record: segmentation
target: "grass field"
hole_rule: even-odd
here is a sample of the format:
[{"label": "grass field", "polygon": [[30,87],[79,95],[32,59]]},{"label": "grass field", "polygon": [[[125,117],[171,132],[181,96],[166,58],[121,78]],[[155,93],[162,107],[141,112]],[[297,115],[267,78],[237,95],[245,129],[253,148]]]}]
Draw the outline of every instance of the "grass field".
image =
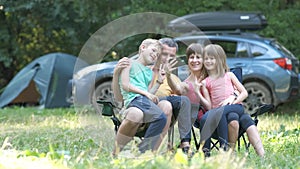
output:
[{"label": "grass field", "polygon": [[258,126],[266,152],[266,158],[260,159],[256,154],[251,146],[249,153],[242,149],[242,150],[236,153],[230,154],[230,152],[214,152],[211,158],[205,159],[201,152],[196,153],[190,160],[180,151],[174,152],[165,152],[164,145],[156,156],[148,152],[147,154],[132,157],[137,151],[133,141],[127,148],[130,150],[123,152],[123,157],[115,159],[111,158],[111,153],[113,146],[114,133],[113,126],[110,119],[89,112],[88,109],[76,110],[74,108],[62,109],[51,109],[23,108],[17,107],[0,109],[0,145],[2,145],[0,151],[0,168],[85,168],[160,168],[225,168],[300,168],[300,150],[299,146],[300,142],[299,135],[300,131],[299,104],[299,100],[292,105],[288,105],[281,107],[273,114],[266,114],[259,117],[260,120]]}]

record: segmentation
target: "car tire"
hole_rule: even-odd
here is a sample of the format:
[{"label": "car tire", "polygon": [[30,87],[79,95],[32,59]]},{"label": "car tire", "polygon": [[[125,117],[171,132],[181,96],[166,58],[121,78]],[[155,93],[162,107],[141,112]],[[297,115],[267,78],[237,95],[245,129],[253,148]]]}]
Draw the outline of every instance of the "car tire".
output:
[{"label": "car tire", "polygon": [[257,82],[247,82],[249,83],[245,83],[244,85],[248,93],[248,97],[243,101],[246,112],[250,114],[256,113],[255,112],[260,105],[265,104],[271,104],[273,99],[272,100],[272,95],[270,91],[264,84]]},{"label": "car tire", "polygon": [[97,102],[97,100],[102,99],[109,99],[107,100],[113,99],[112,96],[112,89],[111,87],[112,81],[105,81],[107,82],[99,83],[101,84],[95,86],[95,90],[92,92],[91,97],[91,103],[97,113],[100,113],[102,108],[101,107]]}]

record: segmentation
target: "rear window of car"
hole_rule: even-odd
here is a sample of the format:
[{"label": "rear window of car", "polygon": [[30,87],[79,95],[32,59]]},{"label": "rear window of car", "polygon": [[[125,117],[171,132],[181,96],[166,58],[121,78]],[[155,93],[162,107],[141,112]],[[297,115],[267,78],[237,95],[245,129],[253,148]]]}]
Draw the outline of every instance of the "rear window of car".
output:
[{"label": "rear window of car", "polygon": [[282,52],[283,52],[283,54],[287,56],[294,57],[292,53],[282,45],[278,42],[277,41],[273,41],[270,43],[271,45],[272,46],[278,50]]},{"label": "rear window of car", "polygon": [[263,47],[253,44],[248,45],[250,46],[250,51],[252,56],[255,57],[264,55],[267,51],[267,49]]}]

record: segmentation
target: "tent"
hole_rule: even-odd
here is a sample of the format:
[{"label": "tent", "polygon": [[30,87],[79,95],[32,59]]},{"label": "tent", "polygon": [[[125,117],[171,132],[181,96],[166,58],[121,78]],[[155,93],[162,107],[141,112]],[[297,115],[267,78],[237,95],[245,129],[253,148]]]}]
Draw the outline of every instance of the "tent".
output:
[{"label": "tent", "polygon": [[66,100],[66,90],[68,81],[73,77],[74,66],[76,65],[77,70],[79,70],[78,68],[87,66],[88,64],[78,59],[74,56],[68,54],[60,53],[51,53],[40,57],[36,59],[30,63],[25,67],[12,79],[3,92],[0,97],[0,108],[10,105],[18,104],[27,105],[39,105],[45,108],[68,107],[71,105]]}]

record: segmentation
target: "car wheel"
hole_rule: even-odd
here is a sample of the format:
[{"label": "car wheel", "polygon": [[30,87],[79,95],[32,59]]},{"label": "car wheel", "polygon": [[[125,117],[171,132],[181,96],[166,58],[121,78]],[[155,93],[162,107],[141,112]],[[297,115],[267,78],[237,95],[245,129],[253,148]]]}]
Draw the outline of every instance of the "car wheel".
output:
[{"label": "car wheel", "polygon": [[248,97],[244,100],[244,105],[246,110],[249,114],[253,114],[261,104],[271,104],[272,102],[272,96],[270,90],[264,85],[260,83],[256,82],[251,82],[244,84],[244,85],[248,93]]},{"label": "car wheel", "polygon": [[112,90],[111,86],[112,82],[111,81],[107,81],[105,82],[98,84],[100,85],[95,86],[95,90],[93,91],[91,96],[92,98],[91,97],[91,102],[97,113],[100,113],[102,108],[99,105],[96,101],[100,99],[108,99],[108,100],[112,99]]}]

